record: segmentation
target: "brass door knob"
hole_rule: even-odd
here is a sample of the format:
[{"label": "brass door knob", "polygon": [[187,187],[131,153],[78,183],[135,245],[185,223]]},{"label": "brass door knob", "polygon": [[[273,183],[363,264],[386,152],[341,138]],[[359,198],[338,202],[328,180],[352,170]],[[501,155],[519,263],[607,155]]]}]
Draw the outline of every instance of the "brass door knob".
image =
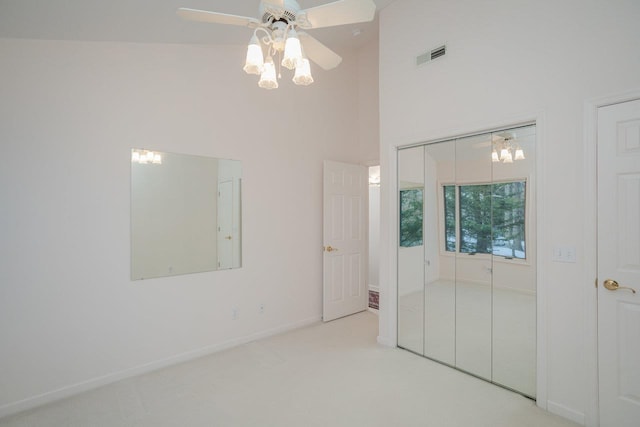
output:
[{"label": "brass door knob", "polygon": [[232,240],[232,236],[226,236],[225,239],[230,240]]},{"label": "brass door knob", "polygon": [[635,295],[636,291],[636,290],[632,288],[628,287],[620,286],[618,282],[614,280],[610,279],[608,279],[604,281],[604,287],[609,290],[614,291],[620,289],[626,289],[632,291]]},{"label": "brass door knob", "polygon": [[329,252],[338,251],[338,249],[333,247],[329,245],[329,246],[324,247],[324,251]]}]

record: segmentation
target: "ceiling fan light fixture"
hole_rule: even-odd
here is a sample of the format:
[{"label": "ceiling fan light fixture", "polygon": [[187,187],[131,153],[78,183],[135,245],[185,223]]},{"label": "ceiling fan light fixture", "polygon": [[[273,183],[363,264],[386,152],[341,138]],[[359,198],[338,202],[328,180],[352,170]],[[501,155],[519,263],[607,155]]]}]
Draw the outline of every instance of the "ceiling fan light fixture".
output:
[{"label": "ceiling fan light fixture", "polygon": [[[259,0],[259,14],[257,18],[189,8],[179,8],[177,12],[180,17],[187,20],[244,27],[255,30],[247,48],[245,63],[243,69],[246,73],[260,76],[259,86],[268,89],[277,89],[281,66],[295,71],[293,81],[298,85],[307,85],[314,82],[309,69],[309,61],[302,49],[303,44],[311,60],[323,69],[328,71],[338,66],[343,61],[341,57],[319,41],[307,34],[306,30],[332,27],[374,21],[376,6],[374,0],[320,0],[321,4],[303,10],[296,0]],[[278,55],[278,72],[277,76],[272,57]],[[353,32],[354,37],[360,33],[360,28]],[[270,59],[268,63],[266,57]]]},{"label": "ceiling fan light fixture", "polygon": [[258,82],[259,87],[266,89],[274,89],[278,88],[278,84],[276,74],[275,66],[272,57],[268,56],[264,64],[259,83]]},{"label": "ceiling fan light fixture", "polygon": [[246,60],[243,69],[247,74],[261,75],[264,63],[262,48],[260,44],[256,35],[254,34],[249,43],[247,50]]},{"label": "ceiling fan light fixture", "polygon": [[293,78],[293,82],[297,85],[307,86],[314,82],[310,69],[310,63],[308,59],[303,57],[298,63],[297,68],[296,66],[295,74]]},{"label": "ceiling fan light fixture", "polygon": [[524,160],[525,158],[525,156],[522,148],[518,147],[515,152],[515,160]]},{"label": "ceiling fan light fixture", "polygon": [[288,33],[284,49],[284,56],[282,62],[282,66],[292,70],[298,66],[298,62],[302,60],[302,53],[301,44],[295,29],[291,29]]}]

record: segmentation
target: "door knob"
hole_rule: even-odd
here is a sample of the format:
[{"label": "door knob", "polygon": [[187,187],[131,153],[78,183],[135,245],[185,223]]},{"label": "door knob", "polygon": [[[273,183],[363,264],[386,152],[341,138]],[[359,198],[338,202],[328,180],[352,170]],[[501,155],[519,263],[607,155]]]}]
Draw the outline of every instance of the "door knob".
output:
[{"label": "door knob", "polygon": [[225,239],[230,240],[232,239],[232,236],[226,236]]},{"label": "door knob", "polygon": [[328,252],[338,251],[338,249],[333,247],[329,245],[330,246],[324,247],[324,249],[327,253]]},{"label": "door knob", "polygon": [[630,287],[628,287],[620,286],[618,282],[614,280],[610,279],[608,279],[604,281],[604,287],[609,290],[614,291],[620,289],[626,289],[632,291],[635,295],[636,291],[636,290]]}]

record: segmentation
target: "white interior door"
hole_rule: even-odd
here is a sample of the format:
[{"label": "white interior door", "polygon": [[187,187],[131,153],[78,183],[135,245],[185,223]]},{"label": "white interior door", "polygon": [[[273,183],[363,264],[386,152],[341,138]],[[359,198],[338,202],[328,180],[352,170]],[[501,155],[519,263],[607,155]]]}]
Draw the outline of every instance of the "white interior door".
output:
[{"label": "white interior door", "polygon": [[598,115],[598,339],[600,426],[605,427],[640,427],[640,100],[598,108]]},{"label": "white interior door", "polygon": [[364,166],[325,161],[324,166],[323,253],[323,320],[328,321],[366,310],[368,300],[366,279],[368,258],[367,252],[368,208],[368,171]]}]

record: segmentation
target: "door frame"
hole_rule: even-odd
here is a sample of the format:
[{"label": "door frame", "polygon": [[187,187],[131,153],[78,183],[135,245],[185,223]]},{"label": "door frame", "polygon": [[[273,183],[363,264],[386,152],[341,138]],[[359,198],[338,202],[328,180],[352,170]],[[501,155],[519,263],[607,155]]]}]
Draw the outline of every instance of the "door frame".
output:
[{"label": "door frame", "polygon": [[387,155],[381,157],[382,186],[381,191],[382,208],[381,213],[380,257],[381,261],[380,275],[381,289],[381,299],[379,319],[379,328],[380,334],[377,339],[380,344],[397,348],[397,280],[398,200],[396,196],[399,186],[397,178],[397,169],[398,149],[448,139],[489,132],[495,129],[506,128],[526,124],[536,123],[536,216],[537,220],[536,229],[536,286],[537,290],[536,307],[537,318],[536,323],[537,330],[536,349],[536,403],[538,407],[556,413],[561,412],[561,408],[548,408],[547,353],[547,286],[546,273],[542,267],[545,256],[543,249],[549,246],[542,230],[548,229],[547,220],[543,214],[545,207],[543,195],[547,186],[547,180],[544,171],[545,160],[546,111],[539,111],[531,114],[509,117],[503,120],[490,123],[485,122],[464,128],[447,130],[408,141],[398,141],[388,147]]},{"label": "door frame", "polygon": [[[221,181],[219,180],[217,184],[218,188],[217,207],[217,216],[216,220],[217,224],[216,235],[216,252],[218,268],[221,269],[229,269],[234,267],[234,244],[237,239],[234,232],[233,213],[235,207],[233,202],[234,196],[234,183],[232,179]],[[232,223],[229,224],[231,239],[229,242],[231,249],[229,266],[222,267],[220,263],[222,242],[222,234],[227,234],[222,232],[220,222],[221,215],[224,209],[230,209],[231,211],[228,220]],[[223,185],[230,185],[231,196],[230,197],[230,205],[226,206],[221,202],[223,187]]]},{"label": "door frame", "polygon": [[585,294],[585,345],[586,349],[585,354],[588,376],[587,399],[585,411],[585,427],[599,427],[599,394],[598,371],[598,310],[597,299],[598,295],[595,283],[597,276],[597,189],[598,185],[597,168],[598,163],[597,150],[597,132],[598,108],[640,99],[640,89],[636,89],[588,100],[584,104],[584,190],[585,209],[584,214],[584,237],[585,273],[583,279],[586,287]]}]

